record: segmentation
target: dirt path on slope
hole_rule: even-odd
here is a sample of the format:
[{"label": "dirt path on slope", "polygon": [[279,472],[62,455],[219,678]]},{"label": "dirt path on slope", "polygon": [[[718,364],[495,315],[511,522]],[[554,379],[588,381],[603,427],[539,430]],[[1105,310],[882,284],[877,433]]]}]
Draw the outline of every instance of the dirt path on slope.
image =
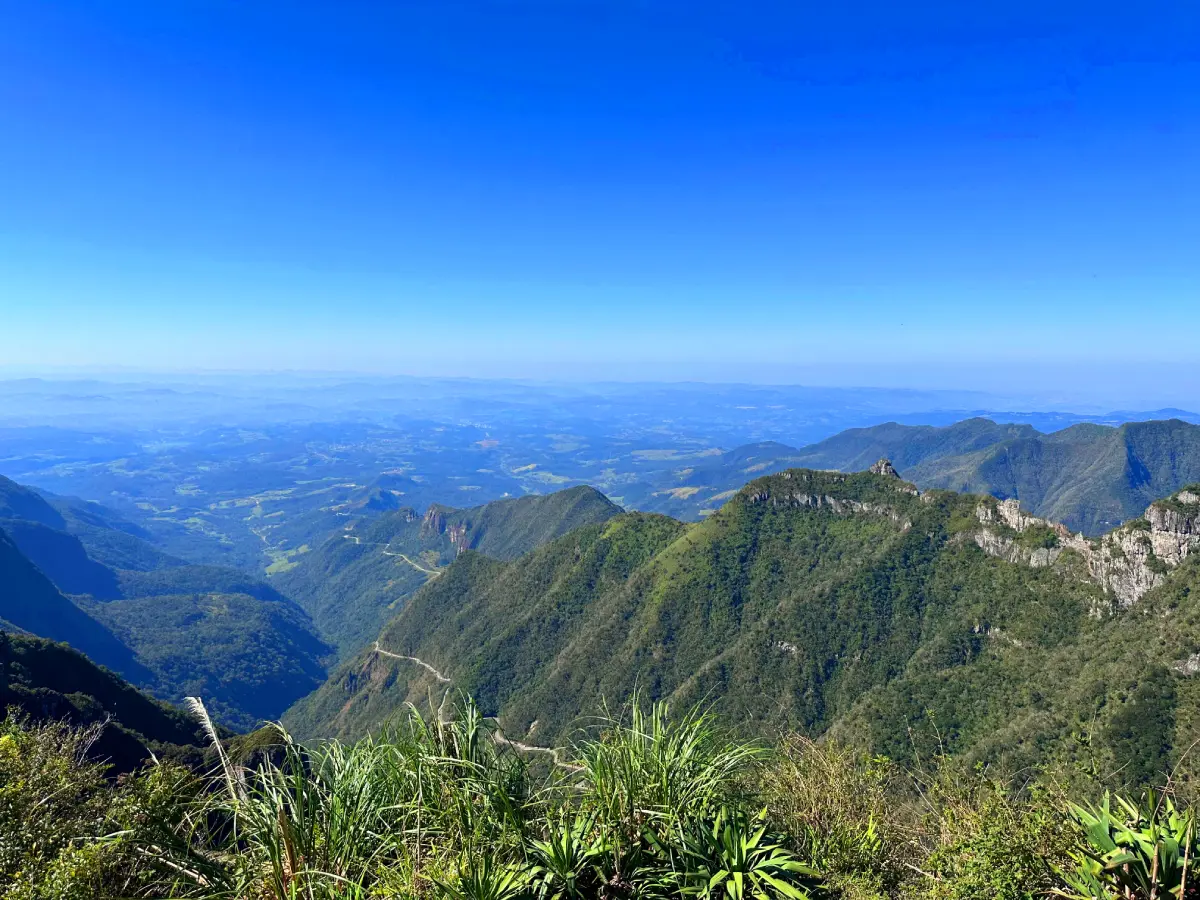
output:
[{"label": "dirt path on slope", "polygon": [[[497,727],[492,736],[496,743],[521,752],[546,754],[550,755],[555,766],[573,773],[582,771],[582,767],[563,761],[557,748],[542,747],[512,740],[504,736],[497,723]],[[452,680],[430,664],[416,657],[398,654],[383,649],[377,639],[373,646],[374,652],[382,656],[402,661],[412,662],[422,667],[432,674],[441,683],[450,685]],[[450,690],[448,686],[437,711],[440,724],[445,724],[442,715],[442,707]]]},{"label": "dirt path on slope", "polygon": [[[427,568],[414,561],[404,553],[397,552],[388,550],[390,543],[369,542],[365,545],[372,546],[382,546],[384,549],[380,551],[382,555],[393,557],[398,557],[415,569],[427,575],[432,579],[440,575],[441,570]],[[357,545],[364,545],[364,543],[358,535],[348,534],[342,534],[343,538],[351,540]]]},{"label": "dirt path on slope", "polygon": [[451,679],[444,675],[431,665],[420,659],[415,657],[396,654],[381,648],[377,639],[374,643],[374,651],[383,656],[400,660],[413,662],[428,670],[440,682],[447,684],[451,684]]}]

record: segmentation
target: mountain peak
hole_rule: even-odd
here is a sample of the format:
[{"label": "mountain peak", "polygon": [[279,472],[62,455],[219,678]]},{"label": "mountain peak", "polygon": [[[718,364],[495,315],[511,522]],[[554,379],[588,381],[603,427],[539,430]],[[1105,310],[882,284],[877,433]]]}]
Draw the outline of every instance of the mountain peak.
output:
[{"label": "mountain peak", "polygon": [[880,459],[869,468],[869,472],[873,474],[900,479],[899,474],[889,459],[885,457]]}]

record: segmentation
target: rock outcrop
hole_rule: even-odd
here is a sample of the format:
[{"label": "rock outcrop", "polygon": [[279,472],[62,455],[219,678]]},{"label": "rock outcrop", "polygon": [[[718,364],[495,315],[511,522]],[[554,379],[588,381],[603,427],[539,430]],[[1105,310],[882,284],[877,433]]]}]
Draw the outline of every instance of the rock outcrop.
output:
[{"label": "rock outcrop", "polygon": [[447,515],[447,509],[432,503],[425,514],[421,524],[422,531],[425,536],[446,534],[457,555],[468,549],[468,523],[464,521],[449,523]]},{"label": "rock outcrop", "polygon": [[890,460],[886,458],[882,458],[869,468],[869,472],[873,474],[899,479],[900,475],[894,467]]},{"label": "rock outcrop", "polygon": [[[974,534],[974,541],[985,553],[1014,562],[1036,567],[1054,564],[1065,552],[1072,551],[1082,558],[1089,578],[1095,581],[1123,607],[1134,605],[1145,593],[1164,582],[1167,574],[1190,554],[1200,549],[1200,493],[1186,489],[1169,498],[1150,505],[1143,518],[1134,520],[1094,541],[1073,533],[1060,524],[1052,523],[1025,513],[1017,500],[986,501],[977,508],[977,517],[983,527]],[[1031,543],[1020,536],[1032,534],[1036,528],[1037,539]]]},{"label": "rock outcrop", "polygon": [[[860,501],[821,491],[822,486],[827,489],[832,485],[843,483],[850,477],[843,473],[831,472],[816,473],[803,470],[790,470],[773,477],[794,484],[781,490],[778,484],[773,485],[756,482],[757,490],[743,489],[743,495],[749,503],[783,506],[806,507],[815,509],[826,508],[839,515],[862,513],[888,518],[905,530],[911,528],[911,520],[899,511],[885,504]],[[902,494],[917,495],[916,487],[903,481],[896,474],[895,491]]]}]

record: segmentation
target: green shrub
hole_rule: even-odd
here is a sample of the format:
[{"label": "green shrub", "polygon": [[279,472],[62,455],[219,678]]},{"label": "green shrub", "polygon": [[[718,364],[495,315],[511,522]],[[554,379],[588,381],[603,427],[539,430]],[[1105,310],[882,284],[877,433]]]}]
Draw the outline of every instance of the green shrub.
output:
[{"label": "green shrub", "polygon": [[[104,900],[155,891],[177,883],[180,864],[191,864],[190,853],[184,848],[169,861],[163,851],[179,848],[176,832],[194,795],[195,782],[185,771],[171,766],[157,766],[136,777],[114,782],[106,778],[106,766],[86,760],[88,752],[100,735],[103,724],[80,730],[58,722],[34,725],[13,710],[0,724],[0,899],[11,900]],[[155,847],[156,853],[144,853],[146,846]]]},{"label": "green shrub", "polygon": [[920,867],[923,874],[919,892],[932,900],[971,900],[984,897],[1000,900],[1028,900],[1045,895],[1062,884],[1058,871],[1068,858],[1073,842],[1061,797],[1036,784],[1026,796],[1014,796],[1011,783],[978,773],[959,777],[940,776],[928,795],[931,810],[926,818],[925,842],[930,851]]},{"label": "green shrub", "polygon": [[1019,545],[1028,549],[1050,549],[1059,546],[1059,536],[1053,528],[1047,525],[1036,524],[1029,527],[1019,534],[1016,541]]},{"label": "green shrub", "polygon": [[[1015,781],[938,756],[932,770],[907,771],[886,759],[793,735],[770,751],[730,739],[698,708],[673,717],[664,703],[643,708],[636,700],[552,765],[531,769],[468,697],[445,719],[425,720],[413,710],[378,739],[302,747],[282,731],[257,734],[251,751],[234,755],[215,742],[216,769],[202,776],[160,763],[115,781],[85,756],[97,731],[31,723],[13,715],[0,725],[0,900],[116,900],[120,898],[205,898],[209,900],[416,900],[633,900],[637,898],[726,898],[730,900],[1029,900],[1057,895],[1084,900],[1185,900],[1183,869],[1195,850],[1194,814],[1154,795],[1141,804],[1105,798],[1099,806],[1073,805],[1051,778]],[[217,736],[198,702],[194,710]]]}]

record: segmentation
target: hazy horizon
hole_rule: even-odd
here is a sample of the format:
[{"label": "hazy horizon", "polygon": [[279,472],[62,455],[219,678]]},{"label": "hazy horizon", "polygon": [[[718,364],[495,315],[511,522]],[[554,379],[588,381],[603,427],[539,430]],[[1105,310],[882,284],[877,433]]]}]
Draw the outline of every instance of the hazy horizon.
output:
[{"label": "hazy horizon", "polygon": [[638,366],[627,369],[563,370],[514,366],[511,372],[466,371],[451,366],[442,370],[388,371],[287,368],[155,368],[143,366],[20,366],[0,364],[0,384],[28,378],[55,381],[146,382],[188,382],[207,379],[248,384],[271,378],[324,382],[413,380],[511,383],[517,385],[580,387],[600,385],[729,386],[943,394],[948,398],[976,395],[975,402],[948,404],[947,408],[1014,411],[1059,411],[1098,414],[1122,411],[1150,411],[1173,408],[1190,411],[1200,410],[1200,374],[1182,373],[1165,381],[1157,367],[1132,368],[1127,364],[1088,368],[1066,364],[1033,366],[1015,373],[1010,365],[965,371],[961,368],[860,366],[830,367],[759,367],[757,371],[727,367],[699,367],[672,372],[660,367]]},{"label": "hazy horizon", "polygon": [[370,4],[3,3],[0,36],[0,285],[0,366],[248,370],[310,369],[445,376],[831,384],[1005,391],[1102,406],[1186,405],[1200,386],[1191,334],[1200,333],[1196,88],[1200,87],[1200,12],[1181,4],[1169,14],[1019,3],[993,8],[784,9],[772,4],[642,4],[386,7]]}]

